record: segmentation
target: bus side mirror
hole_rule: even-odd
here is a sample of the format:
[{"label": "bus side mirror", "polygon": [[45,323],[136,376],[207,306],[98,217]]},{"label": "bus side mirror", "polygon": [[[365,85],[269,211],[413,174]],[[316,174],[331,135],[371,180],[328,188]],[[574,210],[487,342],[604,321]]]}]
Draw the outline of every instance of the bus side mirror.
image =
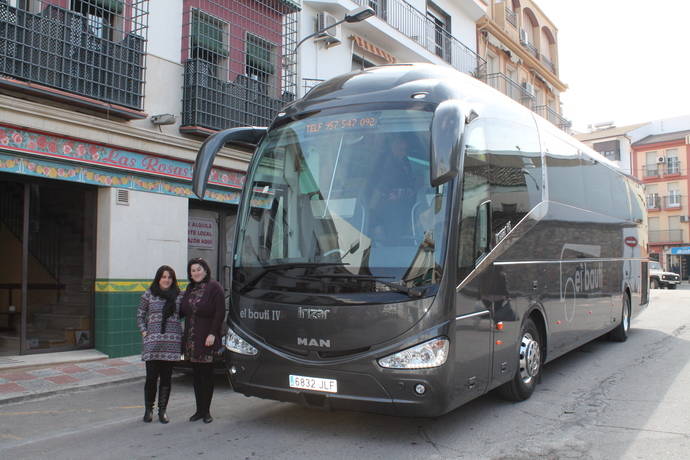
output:
[{"label": "bus side mirror", "polygon": [[458,173],[458,159],[461,148],[461,139],[466,120],[465,112],[457,100],[448,100],[439,104],[434,113],[431,132],[430,180],[431,186],[435,187],[449,181]]},{"label": "bus side mirror", "polygon": [[242,127],[240,128],[232,128],[221,131],[207,138],[200,148],[193,168],[192,189],[196,196],[203,200],[207,185],[207,181],[212,167],[215,156],[220,149],[227,144],[234,145],[245,148],[255,148],[265,135],[268,129],[264,127]]}]

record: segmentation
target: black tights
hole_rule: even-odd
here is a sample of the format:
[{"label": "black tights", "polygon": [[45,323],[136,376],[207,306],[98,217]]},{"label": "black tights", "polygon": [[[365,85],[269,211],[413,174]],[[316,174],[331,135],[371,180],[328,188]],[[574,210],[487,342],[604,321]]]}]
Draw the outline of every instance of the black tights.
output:
[{"label": "black tights", "polygon": [[214,389],[214,377],[213,373],[214,363],[192,363],[193,375],[193,383],[196,402],[196,413],[200,415],[210,415],[210,406]]},{"label": "black tights", "polygon": [[155,401],[156,395],[156,387],[159,380],[159,393],[163,395],[163,388],[171,388],[171,378],[173,366],[173,361],[150,360],[146,362],[145,400],[145,404],[150,407],[152,407]]}]

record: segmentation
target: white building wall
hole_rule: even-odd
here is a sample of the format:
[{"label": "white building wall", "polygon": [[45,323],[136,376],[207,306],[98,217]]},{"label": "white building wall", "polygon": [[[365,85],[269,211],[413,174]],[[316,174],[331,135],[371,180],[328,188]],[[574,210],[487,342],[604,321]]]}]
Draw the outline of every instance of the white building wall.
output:
[{"label": "white building wall", "polygon": [[178,280],[186,279],[188,215],[188,199],[167,195],[129,190],[129,206],[117,205],[117,188],[100,188],[98,192],[97,247],[97,279],[148,279],[153,277],[157,268],[162,265],[170,265],[176,271]]},{"label": "white building wall", "polygon": [[181,42],[182,22],[183,0],[149,0],[148,33],[148,39],[147,50],[149,55],[153,55],[179,64],[181,61]]}]

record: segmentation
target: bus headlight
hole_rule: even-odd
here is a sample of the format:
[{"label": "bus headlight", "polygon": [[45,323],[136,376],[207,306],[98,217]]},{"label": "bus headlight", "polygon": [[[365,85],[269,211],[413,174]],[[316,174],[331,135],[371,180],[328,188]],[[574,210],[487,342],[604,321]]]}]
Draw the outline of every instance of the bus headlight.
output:
[{"label": "bus headlight", "polygon": [[380,359],[379,358],[378,363],[381,367],[399,369],[420,369],[437,367],[443,365],[447,360],[449,348],[449,339],[440,337],[428,341]]},{"label": "bus headlight", "polygon": [[255,355],[259,352],[255,347],[250,344],[238,335],[231,329],[228,330],[225,340],[225,348],[230,351],[240,354],[247,355]]}]

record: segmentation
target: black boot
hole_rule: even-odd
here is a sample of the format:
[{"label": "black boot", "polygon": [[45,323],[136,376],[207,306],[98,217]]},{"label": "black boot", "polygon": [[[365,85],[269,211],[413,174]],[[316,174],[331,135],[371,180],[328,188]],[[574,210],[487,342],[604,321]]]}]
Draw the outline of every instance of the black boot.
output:
[{"label": "black boot", "polygon": [[145,413],[143,419],[144,422],[149,423],[152,421],[153,408],[156,396],[156,380],[152,381],[149,379],[147,379],[145,385]]},{"label": "black boot", "polygon": [[170,394],[171,388],[170,386],[161,386],[159,390],[158,409],[158,415],[160,423],[166,424],[170,422],[166,412],[168,402]]}]

